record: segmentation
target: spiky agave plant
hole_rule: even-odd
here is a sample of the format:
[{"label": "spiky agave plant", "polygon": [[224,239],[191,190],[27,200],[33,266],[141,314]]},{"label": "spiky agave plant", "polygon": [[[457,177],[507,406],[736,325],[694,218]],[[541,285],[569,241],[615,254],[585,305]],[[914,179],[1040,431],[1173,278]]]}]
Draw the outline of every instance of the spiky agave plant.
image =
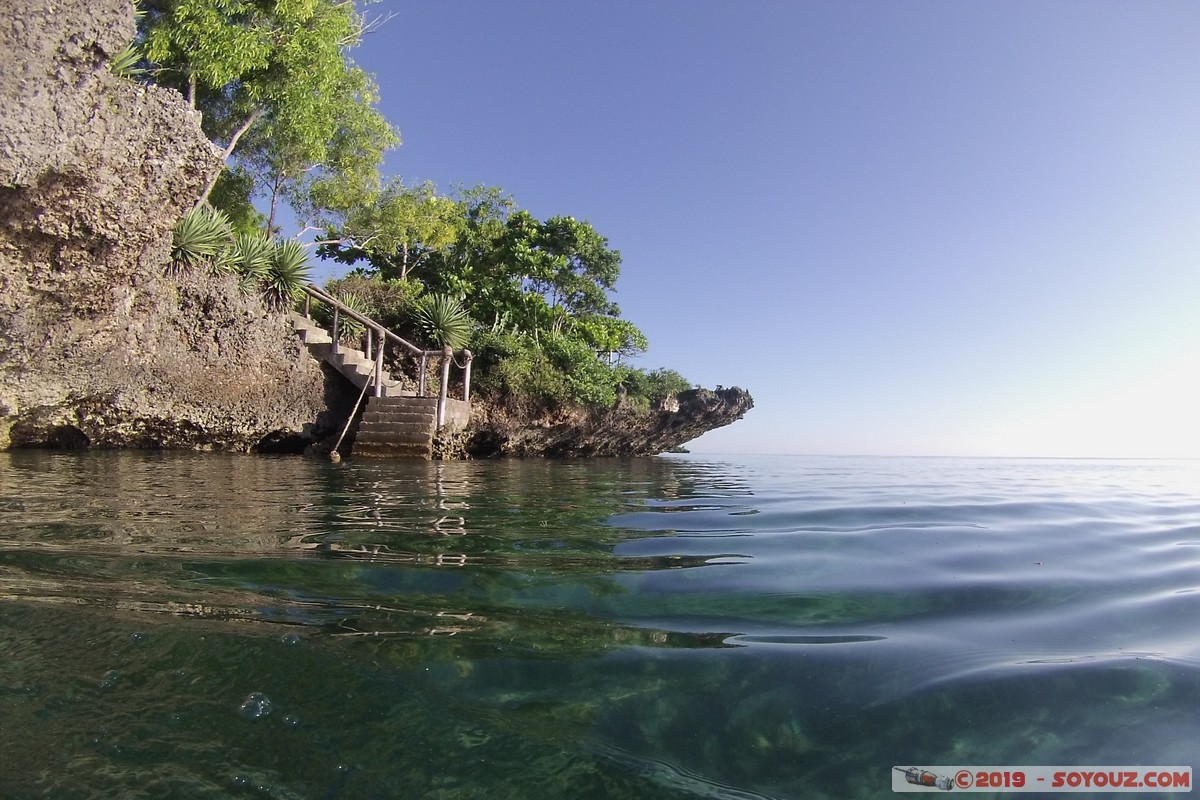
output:
[{"label": "spiky agave plant", "polygon": [[229,243],[231,235],[229,220],[223,212],[206,206],[192,209],[176,224],[173,233],[171,256],[174,268],[205,266],[214,267],[218,259]]},{"label": "spiky agave plant", "polygon": [[137,45],[131,44],[111,59],[108,64],[109,70],[115,75],[122,78],[133,79],[145,73],[145,69],[138,66],[143,57],[141,50]]},{"label": "spiky agave plant", "polygon": [[228,270],[238,274],[241,290],[248,294],[254,293],[266,278],[270,269],[275,250],[275,246],[270,236],[266,232],[236,233],[226,253],[225,263]]},{"label": "spiky agave plant", "polygon": [[264,289],[264,300],[270,305],[276,308],[285,308],[293,302],[310,279],[306,251],[303,245],[295,239],[288,239],[276,245],[273,251],[271,261],[262,284]]},{"label": "spiky agave plant", "polygon": [[[339,315],[339,338],[343,340],[353,339],[363,334],[365,327],[361,322],[343,313]],[[364,316],[370,316],[369,304],[360,295],[350,292],[346,292],[336,296],[339,301],[352,310]]]},{"label": "spiky agave plant", "polygon": [[439,345],[448,345],[455,350],[463,347],[469,339],[473,326],[473,322],[458,299],[442,294],[430,294],[419,298],[413,305],[413,317],[419,327]]},{"label": "spiky agave plant", "polygon": [[[131,43],[109,61],[108,65],[109,69],[114,75],[131,80],[147,72],[147,70],[138,66],[143,58],[143,53],[136,41]],[[136,9],[134,15],[135,19],[139,22],[144,18],[146,13],[144,9]]]}]

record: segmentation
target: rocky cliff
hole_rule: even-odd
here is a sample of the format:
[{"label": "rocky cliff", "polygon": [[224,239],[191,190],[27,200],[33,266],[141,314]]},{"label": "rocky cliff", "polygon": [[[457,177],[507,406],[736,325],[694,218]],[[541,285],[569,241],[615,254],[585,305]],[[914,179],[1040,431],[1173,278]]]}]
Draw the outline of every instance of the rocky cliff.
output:
[{"label": "rocky cliff", "polygon": [[335,385],[327,399],[326,374],[302,349],[280,315],[237,292],[232,278],[166,275],[172,227],[221,163],[216,150],[200,131],[198,115],[173,91],[117,78],[105,66],[135,35],[129,0],[12,0],[0,9],[0,310],[0,446],[168,447],[247,450],[312,436],[329,415],[326,407],[345,403]]},{"label": "rocky cliff", "polygon": [[704,389],[689,390],[647,409],[620,402],[612,409],[590,409],[579,407],[531,413],[527,410],[516,411],[494,403],[476,403],[471,424],[463,437],[463,448],[474,457],[511,456],[586,457],[595,456],[632,456],[654,454],[671,450],[709,431],[735,422],[753,407],[753,400],[746,390],[734,387],[715,391]]}]

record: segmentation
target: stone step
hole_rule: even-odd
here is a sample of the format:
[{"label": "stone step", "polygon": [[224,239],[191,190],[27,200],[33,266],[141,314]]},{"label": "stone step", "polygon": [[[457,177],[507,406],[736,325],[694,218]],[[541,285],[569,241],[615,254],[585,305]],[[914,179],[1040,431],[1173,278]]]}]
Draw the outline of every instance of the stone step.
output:
[{"label": "stone step", "polygon": [[340,365],[358,368],[374,369],[374,361],[368,359],[362,351],[348,348],[344,346],[336,353],[331,353],[329,357]]},{"label": "stone step", "polygon": [[356,447],[360,444],[386,445],[395,444],[426,444],[431,445],[434,437],[431,432],[414,430],[402,432],[386,431],[378,431],[359,429],[354,442]]},{"label": "stone step", "polygon": [[322,330],[313,328],[299,328],[297,330],[302,341],[307,345],[322,344],[332,344],[332,338]]},{"label": "stone step", "polygon": [[426,435],[432,433],[432,425],[427,422],[416,423],[374,422],[364,422],[360,426],[359,431],[363,433],[369,432],[374,435],[409,435],[413,434]]},{"label": "stone step", "polygon": [[391,411],[384,412],[367,410],[362,417],[362,425],[372,424],[414,423],[431,426],[435,423],[436,415],[431,413]]},{"label": "stone step", "polygon": [[397,399],[391,399],[385,402],[380,402],[378,398],[372,400],[370,411],[389,409],[402,406],[405,410],[412,409],[431,409],[436,411],[438,407],[438,397],[411,397],[403,401],[397,401]]},{"label": "stone step", "polygon": [[353,457],[360,458],[412,458],[428,460],[432,459],[432,447],[427,444],[386,444],[366,443],[360,444],[356,441],[353,450]]}]

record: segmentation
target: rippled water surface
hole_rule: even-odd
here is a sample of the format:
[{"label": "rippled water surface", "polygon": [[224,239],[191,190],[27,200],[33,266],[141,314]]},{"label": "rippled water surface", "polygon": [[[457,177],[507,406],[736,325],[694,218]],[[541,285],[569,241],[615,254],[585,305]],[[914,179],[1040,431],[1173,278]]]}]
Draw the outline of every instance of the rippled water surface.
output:
[{"label": "rippled water surface", "polygon": [[579,462],[343,463],[222,455],[0,452],[0,796],[8,798],[848,798],[889,796],[892,765],[1189,765],[1200,771],[1200,462],[680,457]]}]

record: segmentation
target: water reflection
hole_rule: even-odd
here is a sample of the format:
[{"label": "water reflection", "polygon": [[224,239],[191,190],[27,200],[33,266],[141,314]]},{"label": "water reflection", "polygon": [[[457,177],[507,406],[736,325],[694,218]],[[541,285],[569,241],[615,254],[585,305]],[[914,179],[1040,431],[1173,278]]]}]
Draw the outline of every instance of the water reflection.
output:
[{"label": "water reflection", "polygon": [[616,622],[606,613],[607,599],[629,591],[613,578],[619,573],[694,568],[721,562],[728,555],[618,554],[620,545],[646,537],[646,531],[609,525],[614,513],[704,492],[704,465],[658,459],[571,464],[521,461],[498,463],[368,462],[336,465],[298,459],[159,453],[47,453],[24,451],[0,454],[0,522],[10,533],[0,544],[0,597],[31,602],[100,606],[131,612],[305,627],[340,637],[468,636],[472,647],[495,647],[521,629],[524,650],[542,653],[593,652],[613,646],[725,646],[726,632],[689,633]]}]

